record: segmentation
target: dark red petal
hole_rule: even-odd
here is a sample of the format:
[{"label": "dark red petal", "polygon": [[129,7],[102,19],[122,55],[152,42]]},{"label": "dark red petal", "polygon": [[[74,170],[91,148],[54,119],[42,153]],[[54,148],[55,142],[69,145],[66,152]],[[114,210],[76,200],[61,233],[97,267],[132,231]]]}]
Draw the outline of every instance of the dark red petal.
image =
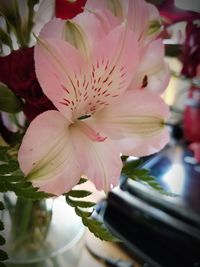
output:
[{"label": "dark red petal", "polygon": [[70,19],[74,17],[78,14],[82,12],[83,10],[84,5],[85,7],[86,0],[78,0],[75,2],[70,2],[66,0],[56,0],[55,8],[56,10],[56,17],[63,19]]}]

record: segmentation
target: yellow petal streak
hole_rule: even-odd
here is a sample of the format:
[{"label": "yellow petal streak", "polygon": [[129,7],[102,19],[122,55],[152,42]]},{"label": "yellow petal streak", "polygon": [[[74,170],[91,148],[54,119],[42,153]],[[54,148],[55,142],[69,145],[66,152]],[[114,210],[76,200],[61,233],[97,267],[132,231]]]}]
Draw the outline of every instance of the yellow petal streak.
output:
[{"label": "yellow petal streak", "polygon": [[82,55],[85,59],[89,59],[90,50],[89,48],[89,44],[88,42],[85,34],[81,27],[76,23],[68,20],[69,21],[66,21],[65,25],[63,28],[63,35],[64,39],[77,49],[79,50]]}]

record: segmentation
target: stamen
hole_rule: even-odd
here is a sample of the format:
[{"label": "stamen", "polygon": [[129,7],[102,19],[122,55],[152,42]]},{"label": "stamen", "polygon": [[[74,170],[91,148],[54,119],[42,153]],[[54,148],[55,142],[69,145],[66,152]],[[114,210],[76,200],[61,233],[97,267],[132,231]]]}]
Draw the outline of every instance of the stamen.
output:
[{"label": "stamen", "polygon": [[78,120],[83,120],[91,117],[91,115],[84,115],[80,117],[79,116]]},{"label": "stamen", "polygon": [[101,134],[97,132],[91,127],[86,123],[82,122],[79,122],[78,125],[79,129],[93,141],[102,142],[106,140],[107,138],[108,137],[104,137],[100,135]]}]

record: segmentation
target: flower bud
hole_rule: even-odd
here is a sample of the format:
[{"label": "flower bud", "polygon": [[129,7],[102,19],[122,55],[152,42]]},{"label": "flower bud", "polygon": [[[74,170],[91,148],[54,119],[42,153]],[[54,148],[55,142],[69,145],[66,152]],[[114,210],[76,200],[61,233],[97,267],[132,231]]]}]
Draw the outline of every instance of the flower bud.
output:
[{"label": "flower bud", "polygon": [[154,19],[156,20],[151,20],[149,23],[148,32],[147,30],[147,35],[152,35],[159,32],[161,30],[162,26],[161,21],[159,20]]}]

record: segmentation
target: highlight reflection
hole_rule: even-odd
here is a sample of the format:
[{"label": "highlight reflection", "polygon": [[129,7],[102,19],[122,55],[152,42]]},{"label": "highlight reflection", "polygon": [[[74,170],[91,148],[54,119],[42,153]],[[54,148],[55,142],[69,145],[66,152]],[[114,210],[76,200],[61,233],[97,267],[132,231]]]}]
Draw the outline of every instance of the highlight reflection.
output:
[{"label": "highlight reflection", "polygon": [[172,193],[177,194],[179,195],[183,193],[186,178],[185,176],[184,167],[182,164],[178,163],[174,163],[169,170],[169,171],[165,172],[167,173],[163,175],[162,179],[167,185],[169,189]]}]

